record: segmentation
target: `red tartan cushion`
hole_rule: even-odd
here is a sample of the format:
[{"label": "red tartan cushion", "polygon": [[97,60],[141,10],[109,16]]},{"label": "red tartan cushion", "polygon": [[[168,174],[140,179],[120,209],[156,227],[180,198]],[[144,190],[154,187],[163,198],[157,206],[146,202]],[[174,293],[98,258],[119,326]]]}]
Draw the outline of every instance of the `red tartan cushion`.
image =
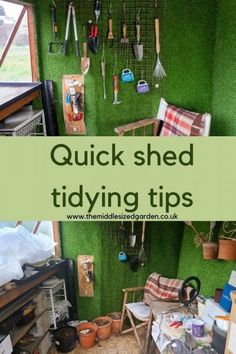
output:
[{"label": "red tartan cushion", "polygon": [[202,136],[205,123],[205,116],[201,114],[193,112],[177,107],[173,105],[168,105],[165,115],[165,119],[163,125],[160,135],[163,136]]}]

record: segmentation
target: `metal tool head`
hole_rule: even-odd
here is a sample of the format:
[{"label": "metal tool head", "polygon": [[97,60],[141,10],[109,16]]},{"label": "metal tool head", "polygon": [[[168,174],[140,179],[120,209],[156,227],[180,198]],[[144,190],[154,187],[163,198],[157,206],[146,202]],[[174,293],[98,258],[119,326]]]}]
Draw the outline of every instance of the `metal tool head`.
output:
[{"label": "metal tool head", "polygon": [[51,54],[60,54],[62,52],[63,42],[62,42],[58,40],[54,41],[51,41],[49,44],[48,49],[48,53]]},{"label": "metal tool head", "polygon": [[153,74],[153,76],[160,80],[164,78],[166,75],[165,71],[160,61],[159,55],[158,55],[156,64]]},{"label": "metal tool head", "polygon": [[141,61],[142,61],[143,57],[143,44],[135,44],[134,47],[134,51],[136,60]]},{"label": "metal tool head", "polygon": [[98,23],[98,19],[101,13],[101,2],[98,0],[96,0],[95,11],[96,23]]},{"label": "metal tool head", "polygon": [[114,93],[114,96],[113,105],[117,105],[121,104],[122,101],[119,101],[118,98],[118,93]]}]

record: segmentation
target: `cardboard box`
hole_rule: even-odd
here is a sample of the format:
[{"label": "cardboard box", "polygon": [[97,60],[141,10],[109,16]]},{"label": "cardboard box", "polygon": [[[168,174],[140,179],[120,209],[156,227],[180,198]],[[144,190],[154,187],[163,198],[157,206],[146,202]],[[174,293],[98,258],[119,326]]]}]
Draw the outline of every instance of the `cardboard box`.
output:
[{"label": "cardboard box", "polygon": [[231,310],[232,301],[230,295],[231,291],[236,290],[236,287],[233,286],[229,284],[226,284],[224,287],[220,303],[220,305],[225,311],[230,312]]},{"label": "cardboard box", "polygon": [[6,336],[5,338],[5,335],[2,339],[0,336],[0,354],[11,354],[13,351],[10,335]]}]

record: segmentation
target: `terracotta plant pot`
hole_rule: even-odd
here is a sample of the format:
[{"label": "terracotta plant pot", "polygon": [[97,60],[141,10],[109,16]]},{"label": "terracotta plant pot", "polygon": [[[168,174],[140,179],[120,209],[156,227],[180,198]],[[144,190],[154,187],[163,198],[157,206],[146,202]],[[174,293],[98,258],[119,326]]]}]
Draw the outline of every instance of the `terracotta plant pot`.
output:
[{"label": "terracotta plant pot", "polygon": [[109,313],[107,316],[112,319],[112,325],[111,327],[112,333],[116,334],[120,333],[121,319],[121,315],[123,315],[119,312],[112,312],[114,313]]},{"label": "terracotta plant pot", "polygon": [[94,345],[96,337],[97,329],[98,329],[96,325],[91,322],[84,322],[86,323],[79,324],[76,328],[79,339],[79,340],[81,347],[86,348],[90,348]]},{"label": "terracotta plant pot", "polygon": [[202,244],[203,254],[203,259],[216,259],[218,257],[218,253],[219,247],[218,243],[212,242],[205,242]]},{"label": "terracotta plant pot", "polygon": [[218,258],[221,259],[225,260],[229,260],[233,261],[236,260],[236,240],[229,240],[223,239],[219,241],[219,251]]},{"label": "terracotta plant pot", "polygon": [[98,328],[97,333],[97,337],[100,339],[106,339],[110,337],[111,333],[112,319],[107,316],[103,316],[96,318],[93,322]]}]

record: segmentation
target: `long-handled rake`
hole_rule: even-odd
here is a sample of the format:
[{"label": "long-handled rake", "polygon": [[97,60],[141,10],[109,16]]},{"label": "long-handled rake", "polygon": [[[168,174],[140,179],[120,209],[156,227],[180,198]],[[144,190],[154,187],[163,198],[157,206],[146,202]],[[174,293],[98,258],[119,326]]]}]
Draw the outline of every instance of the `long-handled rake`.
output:
[{"label": "long-handled rake", "polygon": [[153,74],[153,76],[160,80],[164,78],[166,75],[165,71],[161,63],[160,58],[160,41],[159,36],[160,38],[159,20],[158,18],[155,18],[155,30],[156,44],[156,48],[157,58],[155,68]]}]

